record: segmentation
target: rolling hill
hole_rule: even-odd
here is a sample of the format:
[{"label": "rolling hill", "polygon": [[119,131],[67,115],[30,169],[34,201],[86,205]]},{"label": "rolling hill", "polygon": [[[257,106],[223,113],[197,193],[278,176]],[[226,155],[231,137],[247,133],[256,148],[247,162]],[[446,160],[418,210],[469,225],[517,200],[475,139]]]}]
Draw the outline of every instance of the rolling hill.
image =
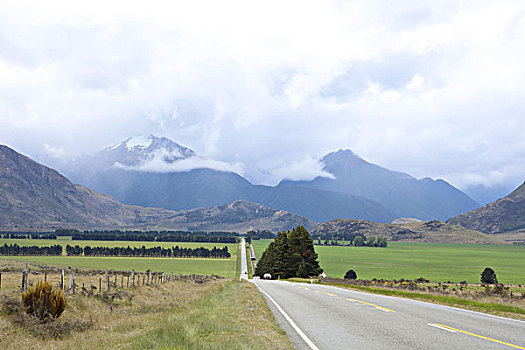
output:
[{"label": "rolling hill", "polygon": [[487,244],[501,244],[505,243],[496,237],[489,235],[457,225],[448,224],[440,221],[417,222],[401,224],[390,224],[378,223],[362,220],[338,219],[318,224],[311,232],[312,237],[321,237],[326,234],[349,233],[361,233],[368,237],[386,237],[391,240],[396,241],[406,241],[440,243],[464,243]]}]

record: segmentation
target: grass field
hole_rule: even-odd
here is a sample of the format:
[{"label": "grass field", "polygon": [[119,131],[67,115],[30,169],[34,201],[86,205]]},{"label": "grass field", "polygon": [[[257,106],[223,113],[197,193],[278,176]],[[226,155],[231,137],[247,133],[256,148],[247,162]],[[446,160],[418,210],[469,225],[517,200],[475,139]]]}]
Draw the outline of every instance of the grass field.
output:
[{"label": "grass field", "polygon": [[208,275],[213,274],[229,278],[235,277],[235,273],[238,249],[238,244],[192,243],[168,242],[145,242],[123,241],[74,241],[60,237],[63,239],[50,240],[12,239],[0,239],[0,245],[9,244],[46,246],[60,244],[64,246],[64,255],[66,245],[92,246],[105,246],[109,247],[122,246],[139,247],[143,245],[147,247],[159,246],[166,247],[178,246],[195,248],[200,247],[213,248],[213,246],[222,247],[226,245],[232,257],[228,259],[181,258],[161,258],[97,257],[39,256],[0,256],[0,260],[6,261],[10,260],[31,262],[41,265],[63,267],[80,267],[98,269],[131,270],[142,271],[150,270],[170,273],[195,274]]},{"label": "grass field", "polygon": [[[451,281],[455,282],[466,281],[470,283],[479,283],[482,270],[488,266],[494,269],[501,283],[510,284],[525,284],[525,247],[515,246],[454,244],[415,243],[407,242],[389,242],[389,246],[385,248],[355,247],[315,246],[321,266],[329,276],[342,278],[347,270],[352,269],[357,272],[358,278],[367,279],[378,278],[391,279],[414,279],[422,276],[432,281],[439,282]],[[254,246],[258,259],[264,250],[271,240],[255,240]]]}]

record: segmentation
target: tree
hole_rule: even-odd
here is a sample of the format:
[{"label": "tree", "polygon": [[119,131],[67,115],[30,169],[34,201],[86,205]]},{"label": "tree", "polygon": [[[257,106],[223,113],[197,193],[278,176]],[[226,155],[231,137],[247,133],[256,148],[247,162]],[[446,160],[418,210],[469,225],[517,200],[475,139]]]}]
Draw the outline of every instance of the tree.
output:
[{"label": "tree", "polygon": [[357,279],[357,275],[355,271],[351,269],[347,271],[344,277],[344,279],[355,279],[353,280]]},{"label": "tree", "polygon": [[490,284],[494,284],[498,283],[497,277],[496,274],[492,268],[488,267],[486,268],[485,268],[481,275],[481,282],[483,283]]},{"label": "tree", "polygon": [[362,236],[359,236],[355,237],[355,238],[353,242],[354,246],[361,247],[359,246],[364,246],[365,244],[365,242]]},{"label": "tree", "polygon": [[263,254],[257,265],[255,274],[261,276],[268,272],[274,277],[280,276],[283,278],[298,277],[307,277],[319,275],[322,271],[317,260],[318,256],[315,252],[313,241],[308,232],[304,227],[300,226],[288,232],[281,232],[263,253]]}]

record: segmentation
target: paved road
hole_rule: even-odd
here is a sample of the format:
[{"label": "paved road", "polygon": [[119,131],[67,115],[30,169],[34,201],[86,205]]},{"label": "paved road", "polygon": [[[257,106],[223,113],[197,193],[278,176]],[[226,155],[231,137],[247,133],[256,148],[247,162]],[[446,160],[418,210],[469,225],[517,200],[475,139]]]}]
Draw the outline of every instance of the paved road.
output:
[{"label": "paved road", "polygon": [[335,287],[278,281],[252,280],[266,297],[279,323],[288,334],[298,349],[477,349],[525,349],[525,322],[508,319],[444,306],[405,299],[353,291]]},{"label": "paved road", "polygon": [[240,276],[241,280],[243,278],[248,279],[248,269],[247,264],[246,249],[246,245],[245,240],[243,237],[241,240],[241,269]]}]

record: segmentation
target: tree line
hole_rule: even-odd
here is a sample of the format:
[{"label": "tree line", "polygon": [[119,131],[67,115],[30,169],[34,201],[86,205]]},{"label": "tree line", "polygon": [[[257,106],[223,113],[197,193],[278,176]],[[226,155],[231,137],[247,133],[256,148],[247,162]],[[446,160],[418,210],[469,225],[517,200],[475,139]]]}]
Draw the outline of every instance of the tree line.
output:
[{"label": "tree line", "polygon": [[118,230],[98,231],[85,231],[81,232],[76,230],[71,230],[72,240],[86,240],[109,241],[146,241],[169,242],[187,242],[210,243],[237,243],[238,237],[238,233],[232,232],[200,232],[178,231],[122,231]]},{"label": "tree line", "polygon": [[267,239],[274,239],[276,235],[276,234],[270,231],[266,230],[249,230],[246,235],[246,239],[245,239],[247,243],[251,243],[252,240]]},{"label": "tree line", "polygon": [[222,248],[214,247],[210,249],[202,247],[194,248],[189,248],[176,246],[171,248],[155,247],[147,248],[144,246],[140,247],[93,247],[89,246],[81,247],[77,245],[74,246],[66,245],[66,255],[71,256],[101,256],[124,257],[162,257],[185,258],[193,257],[202,258],[231,258],[227,245]]},{"label": "tree line", "polygon": [[16,243],[11,245],[4,244],[3,246],[0,246],[0,255],[21,256],[30,256],[35,255],[58,256],[62,255],[63,249],[61,245],[43,246],[20,246]]},{"label": "tree line", "polygon": [[325,239],[323,240],[319,239],[314,243],[317,245],[340,246],[349,246],[364,247],[362,246],[371,247],[388,247],[388,242],[386,237],[370,237],[368,240],[364,235],[360,234],[354,237],[352,241],[340,241],[336,238],[337,239]]},{"label": "tree line", "polygon": [[257,264],[255,274],[262,277],[268,272],[274,279],[280,276],[280,278],[301,277],[306,278],[312,276],[318,276],[322,271],[317,260],[318,255],[315,251],[313,241],[308,232],[304,227],[300,226],[291,231],[285,232],[281,232],[263,253],[261,258]]},{"label": "tree line", "polygon": [[49,239],[53,240],[58,239],[56,235],[52,233],[47,234],[31,233],[11,233],[5,232],[1,234],[0,233],[0,238],[7,239]]}]

